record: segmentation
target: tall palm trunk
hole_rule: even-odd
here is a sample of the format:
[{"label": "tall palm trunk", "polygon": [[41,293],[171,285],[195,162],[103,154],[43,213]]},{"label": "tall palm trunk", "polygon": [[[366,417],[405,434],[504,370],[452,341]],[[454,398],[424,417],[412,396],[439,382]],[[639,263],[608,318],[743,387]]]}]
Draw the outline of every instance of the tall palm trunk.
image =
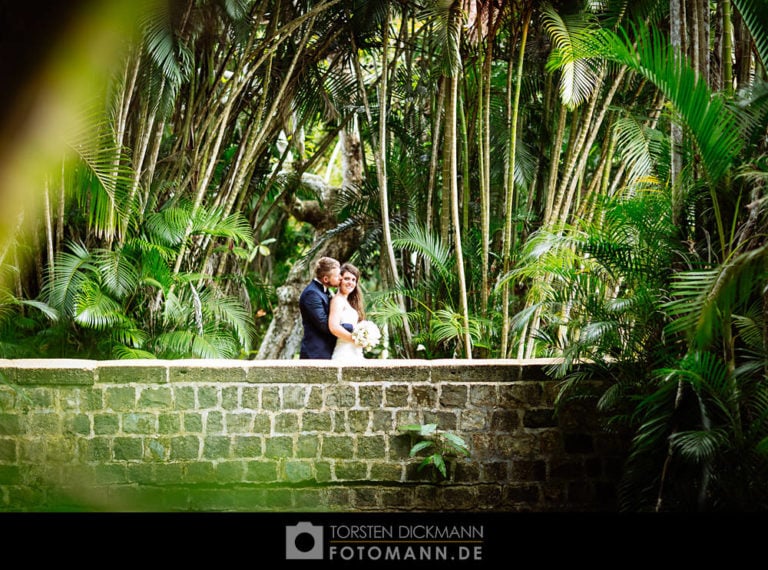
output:
[{"label": "tall palm trunk", "polygon": [[[391,234],[391,222],[389,212],[389,204],[386,163],[387,151],[387,122],[388,78],[389,73],[388,58],[389,28],[389,9],[387,9],[383,27],[381,75],[378,88],[379,116],[378,134],[373,136],[372,144],[378,182],[382,229],[382,244],[384,251],[382,258],[385,264],[383,277],[389,280],[392,286],[396,286],[399,281],[397,266]],[[353,57],[360,94],[362,98],[368,121],[370,125],[374,124],[355,42],[352,35]],[[411,334],[407,319],[403,319],[403,331],[406,339],[405,348],[406,354],[411,355]],[[397,299],[398,304],[405,316],[405,303],[402,295],[398,294]]]},{"label": "tall palm trunk", "polygon": [[[513,237],[513,218],[515,199],[515,161],[517,134],[517,126],[519,106],[523,74],[525,50],[529,26],[530,13],[527,8],[522,15],[522,26],[514,93],[511,105],[510,115],[508,145],[509,149],[506,182],[505,215],[503,249],[502,255],[503,261],[503,275],[509,273],[511,266],[512,245]],[[502,304],[503,310],[502,333],[500,353],[501,358],[507,358],[509,351],[509,342],[510,320],[509,307],[510,301],[509,282],[505,281],[502,291]]]}]

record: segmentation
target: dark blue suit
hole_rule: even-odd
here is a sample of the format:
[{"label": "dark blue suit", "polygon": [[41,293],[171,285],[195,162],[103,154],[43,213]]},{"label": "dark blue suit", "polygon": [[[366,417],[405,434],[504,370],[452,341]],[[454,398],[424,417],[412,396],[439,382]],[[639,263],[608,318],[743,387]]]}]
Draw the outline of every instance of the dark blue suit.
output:
[{"label": "dark blue suit", "polygon": [[328,319],[330,298],[320,283],[313,279],[300,295],[299,305],[304,331],[300,351],[300,359],[330,359],[335,346],[336,338],[328,329]]}]

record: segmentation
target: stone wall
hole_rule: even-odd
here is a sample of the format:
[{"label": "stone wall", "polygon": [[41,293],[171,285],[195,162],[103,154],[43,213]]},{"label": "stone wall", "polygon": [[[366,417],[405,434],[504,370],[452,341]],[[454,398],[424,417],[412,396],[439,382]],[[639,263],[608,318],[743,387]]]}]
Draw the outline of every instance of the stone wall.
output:
[{"label": "stone wall", "polygon": [[[620,465],[620,447],[598,429],[591,410],[573,408],[555,417],[552,410],[557,384],[543,372],[547,361],[487,360],[371,360],[360,366],[340,366],[329,361],[160,361],[0,360],[0,511],[282,511],[301,512],[506,511],[611,511],[614,507],[614,489]],[[419,470],[420,457],[408,457],[413,440],[398,429],[399,425],[433,423],[466,439],[471,456],[450,461],[447,480],[431,469]]]}]

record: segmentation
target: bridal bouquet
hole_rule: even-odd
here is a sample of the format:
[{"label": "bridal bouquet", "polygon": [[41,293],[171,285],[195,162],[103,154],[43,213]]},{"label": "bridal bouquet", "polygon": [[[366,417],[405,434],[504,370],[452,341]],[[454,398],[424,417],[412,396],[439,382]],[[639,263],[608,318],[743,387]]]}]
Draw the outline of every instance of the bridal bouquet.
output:
[{"label": "bridal bouquet", "polygon": [[353,338],[356,345],[360,346],[364,349],[369,349],[375,347],[379,342],[381,338],[381,333],[378,327],[374,322],[366,320],[358,322],[352,334]]}]

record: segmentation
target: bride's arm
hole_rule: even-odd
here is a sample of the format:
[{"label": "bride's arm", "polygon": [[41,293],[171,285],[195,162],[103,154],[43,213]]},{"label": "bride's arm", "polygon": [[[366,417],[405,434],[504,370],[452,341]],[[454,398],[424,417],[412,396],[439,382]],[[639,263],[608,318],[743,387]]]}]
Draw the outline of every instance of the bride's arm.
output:
[{"label": "bride's arm", "polygon": [[336,295],[331,299],[329,311],[328,326],[331,333],[338,338],[349,342],[353,342],[352,334],[341,325],[341,317],[345,301],[341,295]]}]

